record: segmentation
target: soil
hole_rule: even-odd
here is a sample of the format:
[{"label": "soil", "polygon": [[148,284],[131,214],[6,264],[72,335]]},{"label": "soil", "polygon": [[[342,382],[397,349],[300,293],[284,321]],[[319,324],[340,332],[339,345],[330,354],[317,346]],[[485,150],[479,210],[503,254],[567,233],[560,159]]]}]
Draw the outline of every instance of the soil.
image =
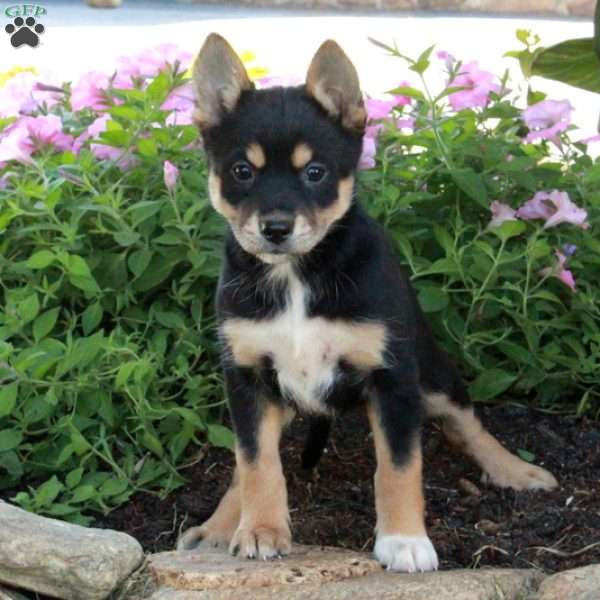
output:
[{"label": "soil", "polygon": [[[518,492],[497,489],[479,482],[480,472],[462,455],[448,446],[437,424],[428,424],[424,437],[424,471],[428,530],[440,558],[442,569],[490,566],[524,568],[536,567],[550,573],[600,561],[600,422],[549,415],[518,407],[505,406],[482,409],[481,414],[484,424],[510,449],[548,469],[559,479],[560,488],[551,492]],[[307,424],[298,418],[285,434],[282,445],[282,459],[287,480],[294,542],[308,544],[334,545],[356,550],[370,550],[373,545],[374,511],[372,477],[375,467],[371,437],[365,416],[359,412],[342,417],[335,425],[326,451],[316,471],[311,474],[301,471],[300,460]],[[195,465],[183,472],[188,483],[165,499],[146,494],[137,495],[126,505],[99,519],[96,525],[124,531],[137,538],[149,553],[173,549],[179,531],[201,523],[209,517],[229,484],[234,462],[232,453],[223,449],[205,448]]]}]

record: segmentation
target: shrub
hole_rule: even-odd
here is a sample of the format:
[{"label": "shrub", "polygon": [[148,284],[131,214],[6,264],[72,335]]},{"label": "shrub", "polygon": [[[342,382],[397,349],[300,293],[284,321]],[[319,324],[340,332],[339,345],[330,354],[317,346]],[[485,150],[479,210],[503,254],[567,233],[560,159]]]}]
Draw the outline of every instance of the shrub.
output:
[{"label": "shrub", "polygon": [[[108,510],[140,490],[170,491],[183,482],[178,470],[195,460],[194,448],[205,443],[231,446],[231,432],[221,425],[223,396],[217,360],[212,301],[219,267],[222,221],[209,207],[205,189],[206,170],[191,117],[192,95],[184,71],[191,58],[169,45],[120,62],[114,76],[90,72],[74,85],[49,83],[26,71],[13,75],[0,92],[0,490],[21,489],[13,500],[28,509],[80,522],[90,521],[88,510]],[[401,85],[386,101],[369,100],[371,118],[362,156],[361,198],[373,215],[387,226],[442,344],[460,363],[476,400],[515,399],[548,409],[582,413],[593,408],[599,394],[600,325],[597,282],[600,275],[600,243],[593,237],[598,220],[600,164],[588,155],[586,144],[569,139],[569,103],[545,101],[539,94],[529,92],[530,109],[517,108],[520,96],[509,91],[507,77],[499,80],[473,63],[463,65],[445,54],[449,84],[433,96],[425,82],[432,50],[409,62],[410,74],[422,77],[420,86]]]}]

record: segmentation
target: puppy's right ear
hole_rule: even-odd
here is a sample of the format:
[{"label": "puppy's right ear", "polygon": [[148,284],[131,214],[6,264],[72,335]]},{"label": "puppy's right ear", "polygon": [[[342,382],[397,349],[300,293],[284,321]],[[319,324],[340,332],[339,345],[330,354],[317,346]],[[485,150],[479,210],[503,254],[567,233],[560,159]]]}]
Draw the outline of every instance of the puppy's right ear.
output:
[{"label": "puppy's right ear", "polygon": [[193,78],[197,99],[197,105],[196,120],[202,128],[208,128],[219,124],[226,113],[231,112],[235,107],[243,91],[253,89],[254,85],[250,80],[241,61],[235,52],[224,38],[212,32],[205,41],[195,61],[193,68]]}]

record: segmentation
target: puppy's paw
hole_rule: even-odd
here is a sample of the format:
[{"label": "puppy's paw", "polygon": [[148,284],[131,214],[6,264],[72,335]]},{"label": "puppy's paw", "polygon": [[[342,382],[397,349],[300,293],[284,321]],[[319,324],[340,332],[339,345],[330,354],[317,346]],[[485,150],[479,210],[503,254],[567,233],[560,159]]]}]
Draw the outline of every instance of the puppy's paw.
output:
[{"label": "puppy's paw", "polygon": [[288,525],[279,527],[261,526],[253,528],[240,526],[235,533],[231,542],[229,548],[231,554],[251,559],[257,558],[265,560],[269,560],[289,554],[291,550],[291,534]]},{"label": "puppy's paw", "polygon": [[438,558],[435,550],[428,536],[382,535],[378,535],[375,543],[374,554],[377,560],[389,570],[410,573],[437,570],[438,566]]},{"label": "puppy's paw", "polygon": [[227,548],[234,533],[213,529],[205,523],[201,526],[193,527],[185,531],[180,537],[177,542],[177,550],[192,550],[202,546],[207,547],[220,547]]},{"label": "puppy's paw", "polygon": [[483,473],[481,478],[483,482],[490,482],[499,487],[512,488],[517,491],[528,490],[551,490],[557,487],[558,483],[555,477],[547,470],[535,465],[530,464],[514,456],[514,461],[507,467],[489,469]]}]

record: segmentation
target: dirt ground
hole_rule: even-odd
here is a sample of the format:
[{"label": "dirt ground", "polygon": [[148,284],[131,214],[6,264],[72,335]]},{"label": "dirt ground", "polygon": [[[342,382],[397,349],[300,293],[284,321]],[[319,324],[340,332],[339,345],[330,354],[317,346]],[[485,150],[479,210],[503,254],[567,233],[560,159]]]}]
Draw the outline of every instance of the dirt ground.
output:
[{"label": "dirt ground", "polygon": [[[424,436],[425,482],[428,530],[440,558],[442,569],[489,566],[526,568],[535,567],[551,572],[600,561],[600,422],[545,415],[521,407],[484,408],[482,415],[485,424],[507,446],[551,470],[560,482],[560,488],[551,492],[515,492],[484,485],[479,482],[480,472],[466,458],[449,447],[436,424],[429,425]],[[306,425],[298,418],[283,438],[282,457],[287,479],[294,541],[307,544],[335,545],[357,550],[371,550],[373,543],[374,511],[372,477],[375,465],[371,439],[366,419],[360,412],[343,417],[336,423],[326,452],[315,474],[307,475],[299,466]],[[173,549],[178,532],[203,521],[210,516],[229,483],[233,466],[233,455],[225,450],[207,449],[199,461],[185,472],[188,483],[164,500],[148,495],[137,495],[127,505],[99,519],[96,525],[125,531],[138,539],[148,552]]]}]

